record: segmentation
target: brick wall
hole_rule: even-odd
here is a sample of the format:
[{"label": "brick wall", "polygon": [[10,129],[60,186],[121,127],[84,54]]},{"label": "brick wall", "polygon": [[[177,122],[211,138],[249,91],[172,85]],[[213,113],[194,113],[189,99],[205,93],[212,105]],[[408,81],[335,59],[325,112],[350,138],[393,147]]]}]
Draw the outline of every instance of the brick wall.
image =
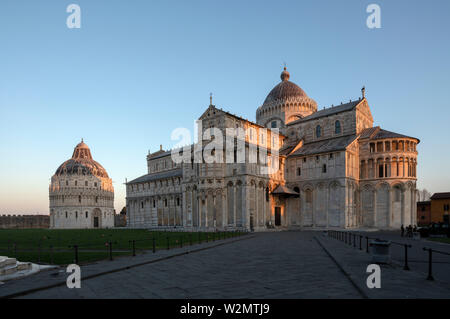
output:
[{"label": "brick wall", "polygon": [[50,219],[48,215],[0,215],[0,229],[14,229],[35,228],[49,228]]}]

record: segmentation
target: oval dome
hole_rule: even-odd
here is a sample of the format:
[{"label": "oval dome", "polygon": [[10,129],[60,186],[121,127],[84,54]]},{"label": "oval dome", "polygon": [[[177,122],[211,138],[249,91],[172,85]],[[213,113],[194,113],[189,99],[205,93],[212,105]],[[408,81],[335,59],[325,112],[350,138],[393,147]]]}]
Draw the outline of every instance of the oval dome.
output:
[{"label": "oval dome", "polygon": [[82,141],[75,147],[72,158],[66,161],[58,167],[54,175],[63,175],[67,174],[70,175],[74,174],[89,175],[93,175],[99,177],[105,178],[109,178],[107,173],[105,169],[97,162],[93,160],[89,147]]},{"label": "oval dome", "polygon": [[300,97],[307,97],[306,93],[297,85],[294,83],[287,80],[283,80],[283,81],[274,87],[270,92],[266,98],[264,102],[264,104],[279,100],[287,100],[291,98]]}]

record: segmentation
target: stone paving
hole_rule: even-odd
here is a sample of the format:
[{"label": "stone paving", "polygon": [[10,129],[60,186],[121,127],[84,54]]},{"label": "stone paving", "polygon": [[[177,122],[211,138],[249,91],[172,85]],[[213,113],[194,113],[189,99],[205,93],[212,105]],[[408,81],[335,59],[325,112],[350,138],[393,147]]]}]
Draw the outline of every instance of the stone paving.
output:
[{"label": "stone paving", "polygon": [[360,294],[345,275],[338,268],[313,237],[319,233],[313,232],[278,232],[256,234],[251,238],[211,249],[180,256],[170,259],[82,281],[80,289],[69,289],[63,286],[50,289],[23,296],[25,298],[361,298]]},{"label": "stone paving", "polygon": [[[368,289],[365,284],[367,277],[366,268],[370,261],[369,255],[334,239],[324,236],[322,232],[303,232],[285,232],[257,233],[213,247],[219,242],[204,244],[206,249],[184,254],[183,249],[161,252],[166,257],[177,255],[171,258],[126,269],[126,265],[148,261],[151,256],[126,257],[112,262],[105,261],[87,268],[82,268],[82,275],[95,274],[94,267],[108,267],[112,270],[121,268],[117,271],[88,279],[82,280],[81,289],[69,289],[64,285],[24,295],[20,298],[226,298],[450,298],[450,286],[444,283],[426,281],[422,273],[402,270],[400,266],[382,266],[382,289]],[[0,287],[0,296],[29,287],[35,287],[39,284],[49,283],[53,280],[49,274],[42,273],[30,278],[7,283]],[[156,260],[163,255],[151,257]]]}]

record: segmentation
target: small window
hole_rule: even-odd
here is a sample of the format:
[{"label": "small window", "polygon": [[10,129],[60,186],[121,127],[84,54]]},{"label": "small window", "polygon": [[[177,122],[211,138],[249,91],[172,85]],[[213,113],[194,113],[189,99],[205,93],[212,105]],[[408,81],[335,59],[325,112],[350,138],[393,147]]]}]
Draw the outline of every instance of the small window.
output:
[{"label": "small window", "polygon": [[266,200],[268,203],[270,198],[269,195],[269,189],[270,188],[266,187]]},{"label": "small window", "polygon": [[77,186],[77,181],[75,181],[75,186]]},{"label": "small window", "polygon": [[297,169],[297,176],[301,176],[301,169],[299,166]]},{"label": "small window", "polygon": [[65,215],[65,217],[68,218],[68,212],[66,210]]},{"label": "small window", "polygon": [[75,217],[78,218],[78,212],[76,210],[75,215]]},{"label": "small window", "polygon": [[333,153],[329,154],[329,159],[333,159],[333,154],[331,154]]},{"label": "small window", "polygon": [[68,181],[66,179],[66,186],[68,186]]},{"label": "small window", "polygon": [[180,198],[177,198],[177,206],[180,206]]},{"label": "small window", "polygon": [[153,208],[157,207],[156,206],[156,202],[157,201],[153,200]]},{"label": "small window", "polygon": [[168,202],[167,199],[164,199],[165,208],[166,207],[168,206]]},{"label": "small window", "polygon": [[327,168],[326,164],[323,164],[322,169],[322,173],[326,173],[327,172]]},{"label": "small window", "polygon": [[307,157],[303,158],[303,162],[306,163],[307,159],[305,158]]},{"label": "small window", "polygon": [[95,202],[98,203],[98,195],[95,199]]},{"label": "small window", "polygon": [[277,126],[277,122],[276,121],[272,121],[271,124],[271,128],[276,128]]},{"label": "small window", "polygon": [[319,125],[317,125],[316,128],[316,138],[320,138],[322,134],[321,130],[321,126]]},{"label": "small window", "polygon": [[88,181],[85,181],[85,186],[88,186]]},{"label": "small window", "polygon": [[81,195],[79,195],[78,198],[79,203],[81,203]]},{"label": "small window", "polygon": [[143,210],[144,206],[144,202],[141,202],[141,207]]},{"label": "small window", "polygon": [[97,182],[95,182],[94,185],[94,187],[97,187]]},{"label": "small window", "polygon": [[88,211],[85,212],[85,217],[88,218]]},{"label": "small window", "polygon": [[340,134],[341,132],[341,126],[340,121],[336,121],[335,124],[335,134]]}]

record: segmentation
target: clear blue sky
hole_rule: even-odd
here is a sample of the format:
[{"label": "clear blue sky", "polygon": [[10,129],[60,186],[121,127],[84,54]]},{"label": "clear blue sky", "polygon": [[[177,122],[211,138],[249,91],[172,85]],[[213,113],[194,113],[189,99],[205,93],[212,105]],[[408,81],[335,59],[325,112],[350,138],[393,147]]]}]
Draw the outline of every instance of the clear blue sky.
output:
[{"label": "clear blue sky", "polygon": [[[48,182],[58,166],[70,157],[81,136],[90,147],[94,158],[104,166],[115,183],[116,211],[125,205],[124,181],[146,174],[146,155],[149,150],[175,145],[169,138],[173,129],[179,127],[193,128],[193,124],[209,103],[209,93],[214,92],[214,104],[254,121],[256,108],[261,105],[271,88],[279,82],[279,75],[285,61],[292,79],[323,107],[358,98],[363,84],[377,126],[419,138],[418,187],[434,192],[450,191],[449,157],[450,25],[450,1],[365,1],[357,0],[335,1],[233,1],[132,1],[70,0],[39,1],[1,0],[0,8],[0,213],[48,213]],[[381,5],[382,29],[368,29],[366,8],[371,2]],[[66,8],[71,2],[81,6],[81,29],[68,29]]]}]

